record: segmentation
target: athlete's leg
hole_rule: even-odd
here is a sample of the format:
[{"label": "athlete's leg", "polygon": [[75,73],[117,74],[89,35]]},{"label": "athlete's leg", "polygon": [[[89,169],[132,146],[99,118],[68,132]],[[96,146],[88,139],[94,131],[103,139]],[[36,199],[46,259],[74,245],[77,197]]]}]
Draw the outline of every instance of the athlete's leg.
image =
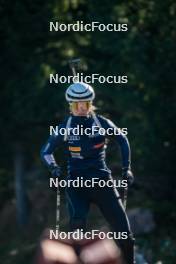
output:
[{"label": "athlete's leg", "polygon": [[127,216],[118,193],[116,189],[112,188],[104,187],[106,188],[99,188],[97,192],[97,196],[96,203],[100,209],[102,213],[110,225],[113,231],[121,235],[123,233],[121,232],[126,232],[128,237],[126,238],[128,239],[118,239],[118,241],[116,241],[121,248],[125,258],[128,264],[133,264],[134,262],[134,240],[132,234]]},{"label": "athlete's leg", "polygon": [[89,209],[90,204],[88,199],[85,196],[83,190],[78,189],[78,188],[71,187],[66,189],[66,195],[68,204],[68,208],[70,220],[70,230],[72,231],[77,229],[81,229],[86,230],[86,222],[87,216]]},{"label": "athlete's leg", "polygon": [[[116,241],[117,243],[121,248],[126,260],[128,264],[133,264],[134,262],[134,241],[130,227],[130,225],[119,194],[116,188],[106,186],[102,188],[98,187],[93,190],[92,189],[92,194],[93,202],[98,206],[102,213],[105,218],[109,224],[113,232],[115,232],[119,234],[123,232],[127,232],[126,233],[128,237],[127,239],[119,239]],[[95,177],[97,177],[106,181],[110,179],[111,179],[110,173],[108,171],[102,170],[104,171],[100,171],[94,172]]]},{"label": "athlete's leg", "polygon": [[96,197],[94,201],[100,209],[102,213],[114,231],[123,232],[127,232],[129,235],[131,232],[129,222],[126,214],[121,201],[119,194],[116,189],[108,187],[105,187],[101,188],[97,188],[96,193]]}]

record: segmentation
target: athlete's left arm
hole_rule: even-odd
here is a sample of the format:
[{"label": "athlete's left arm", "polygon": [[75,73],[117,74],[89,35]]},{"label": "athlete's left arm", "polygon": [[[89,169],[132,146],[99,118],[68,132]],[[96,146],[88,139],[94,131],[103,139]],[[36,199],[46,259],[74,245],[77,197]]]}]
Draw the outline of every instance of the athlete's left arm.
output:
[{"label": "athlete's left arm", "polygon": [[[130,169],[131,167],[131,154],[130,145],[127,136],[110,120],[105,118],[102,118],[101,116],[100,121],[101,123],[103,128],[107,130],[106,131],[114,135],[112,135],[117,141],[119,145],[121,150],[122,162],[122,167],[126,169]],[[108,134],[107,132],[107,136],[111,136]]]}]

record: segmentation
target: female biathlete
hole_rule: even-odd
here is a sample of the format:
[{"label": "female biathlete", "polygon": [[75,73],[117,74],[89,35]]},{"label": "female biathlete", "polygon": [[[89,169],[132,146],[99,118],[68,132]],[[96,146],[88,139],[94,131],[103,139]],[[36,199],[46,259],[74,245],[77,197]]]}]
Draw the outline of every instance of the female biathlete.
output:
[{"label": "female biathlete", "polygon": [[[89,85],[85,83],[75,83],[70,85],[66,91],[66,99],[70,106],[71,114],[59,126],[58,132],[63,128],[70,133],[60,133],[50,136],[48,140],[41,150],[41,155],[42,159],[49,169],[53,177],[60,177],[60,168],[57,164],[53,155],[57,147],[64,141],[68,152],[68,179],[76,179],[80,177],[85,180],[89,180],[95,178],[107,182],[111,177],[111,172],[107,166],[105,160],[106,139],[108,135],[102,135],[97,128],[96,132],[89,135],[84,134],[76,135],[71,134],[71,129],[77,127],[78,125],[84,129],[88,128],[93,130],[93,126],[104,129],[106,132],[110,127],[112,131],[119,131],[115,124],[102,116],[95,114],[93,105],[92,105],[95,95],[93,88]],[[96,186],[89,188],[85,187],[75,188],[73,186],[67,187],[66,194],[70,218],[70,230],[82,229],[86,230],[86,221],[89,208],[91,203],[95,203],[98,207],[109,224],[113,232],[127,232],[127,239],[118,239],[118,243],[121,248],[127,263],[131,264],[134,263],[134,243],[127,216],[124,209],[118,192],[114,186],[110,187],[106,185],[102,188],[97,184]],[[127,180],[128,184],[132,184],[133,180],[133,176],[130,165],[131,161],[129,143],[127,137],[121,133],[116,133],[114,136],[120,147],[122,159],[122,171],[123,179]]]}]

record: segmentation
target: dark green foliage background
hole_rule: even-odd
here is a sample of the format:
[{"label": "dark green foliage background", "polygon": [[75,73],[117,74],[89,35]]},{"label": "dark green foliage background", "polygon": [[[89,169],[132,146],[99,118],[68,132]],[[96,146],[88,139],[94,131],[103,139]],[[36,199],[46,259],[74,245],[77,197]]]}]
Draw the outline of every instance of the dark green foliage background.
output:
[{"label": "dark green foliage background", "polygon": [[[176,4],[174,0],[161,1],[157,0],[111,1],[102,0],[88,1],[83,0],[15,1],[0,0],[0,34],[1,38],[0,47],[0,74],[1,78],[0,99],[1,113],[0,117],[1,135],[0,141],[1,147],[0,159],[1,163],[0,172],[0,207],[2,211],[9,201],[15,199],[14,184],[14,162],[15,148],[20,145],[23,149],[26,163],[26,177],[28,184],[28,192],[33,193],[35,181],[41,183],[47,179],[42,175],[46,174],[38,157],[41,146],[48,136],[48,127],[62,120],[67,111],[67,107],[64,97],[66,85],[49,85],[49,73],[56,72],[62,75],[69,74],[68,59],[79,56],[87,68],[86,73],[100,73],[106,75],[128,75],[128,85],[117,85],[95,84],[96,98],[95,102],[99,113],[104,114],[121,127],[127,127],[132,150],[132,166],[136,179],[136,184],[131,192],[130,207],[140,206],[150,208],[154,214],[157,226],[154,233],[141,239],[143,247],[152,245],[154,250],[153,261],[161,259],[169,264],[174,263],[175,251],[170,245],[176,245],[174,231],[176,220],[175,206],[176,192],[175,161],[174,152],[175,148],[176,92],[176,51],[175,47],[176,39]],[[23,263],[28,255],[29,262],[34,253],[35,243],[41,231],[46,225],[45,220],[40,227],[31,224],[31,230],[30,238],[17,229],[17,225],[14,218],[9,223],[10,228],[6,227],[9,233],[8,240],[1,230],[6,245],[1,248],[4,263]],[[49,21],[60,21],[64,23],[72,23],[78,20],[86,22],[97,21],[104,23],[128,23],[129,32],[49,32]],[[120,170],[120,161],[115,154],[115,148],[111,146],[114,151],[109,151],[108,163],[114,172]],[[21,250],[15,257],[8,255],[14,247]],[[29,172],[39,171],[36,177],[29,176]],[[61,157],[61,153],[57,154],[61,164],[65,164]],[[49,192],[46,185],[43,193]],[[22,248],[22,242],[26,247]]]}]

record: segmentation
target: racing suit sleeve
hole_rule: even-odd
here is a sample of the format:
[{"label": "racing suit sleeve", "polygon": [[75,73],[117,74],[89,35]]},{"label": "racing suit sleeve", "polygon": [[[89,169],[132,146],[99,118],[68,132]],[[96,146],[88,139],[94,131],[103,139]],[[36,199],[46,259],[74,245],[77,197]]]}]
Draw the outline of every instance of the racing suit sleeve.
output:
[{"label": "racing suit sleeve", "polygon": [[60,129],[65,127],[64,124],[62,124],[58,126],[57,132],[58,132],[57,134],[53,132],[51,136],[49,137],[47,141],[43,146],[40,152],[41,159],[47,167],[50,167],[51,164],[55,166],[57,166],[57,162],[56,161],[53,153],[54,153],[57,148],[64,140],[64,135],[63,135],[59,132],[61,131]]},{"label": "racing suit sleeve", "polygon": [[110,120],[103,117],[100,117],[100,121],[102,125],[103,128],[106,129],[106,135],[109,136],[109,135],[107,132],[107,131],[111,133],[112,133],[112,135],[117,141],[120,147],[122,160],[122,164],[123,168],[131,169],[131,152],[129,142],[127,136],[122,133],[122,131]]}]

